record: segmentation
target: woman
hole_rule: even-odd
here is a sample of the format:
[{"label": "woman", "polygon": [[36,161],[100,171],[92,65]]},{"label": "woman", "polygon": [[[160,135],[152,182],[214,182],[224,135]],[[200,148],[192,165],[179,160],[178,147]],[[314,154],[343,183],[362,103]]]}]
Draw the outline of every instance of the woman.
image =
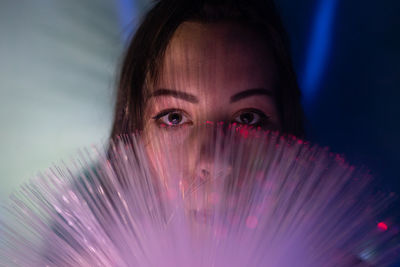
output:
[{"label": "woman", "polygon": [[[209,133],[200,129],[204,123],[221,121],[277,130],[300,137],[304,136],[301,95],[292,63],[286,34],[273,0],[162,0],[157,2],[146,15],[137,30],[127,50],[120,73],[114,119],[111,136],[112,140],[121,134],[128,134],[135,130],[141,130],[147,143],[147,151],[154,165],[166,164],[158,151],[168,151],[168,155],[174,154],[177,159],[182,154],[189,162],[187,171],[204,178],[209,175],[215,160],[205,147],[212,147]],[[361,263],[356,257],[353,262],[345,266],[352,266]]]},{"label": "woman", "polygon": [[[189,164],[190,172],[196,171],[200,175],[206,175],[210,170],[210,158],[203,149],[209,140],[208,135],[198,128],[206,121],[218,121],[233,122],[270,129],[274,129],[298,136],[303,136],[303,114],[300,102],[300,92],[291,61],[285,30],[272,0],[231,0],[223,1],[201,0],[166,0],[157,2],[144,18],[132,40],[126,54],[120,75],[114,121],[111,137],[141,129],[148,143],[148,152],[154,163],[155,153],[161,149],[187,154],[190,149]],[[157,145],[155,140],[160,140],[160,134],[167,141]],[[166,132],[167,128],[175,130]]]}]

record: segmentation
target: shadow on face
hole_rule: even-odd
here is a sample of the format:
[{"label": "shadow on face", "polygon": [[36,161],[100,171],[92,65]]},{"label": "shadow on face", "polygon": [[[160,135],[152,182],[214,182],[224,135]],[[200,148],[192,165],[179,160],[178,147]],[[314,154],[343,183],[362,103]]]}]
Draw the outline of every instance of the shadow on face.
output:
[{"label": "shadow on face", "polygon": [[[186,22],[179,26],[172,38],[166,50],[158,79],[150,83],[148,87],[150,97],[147,101],[145,111],[144,136],[147,144],[147,151],[154,167],[159,172],[165,170],[171,162],[171,158],[165,159],[165,150],[187,177],[204,177],[210,175],[215,160],[214,155],[204,148],[210,146],[210,133],[202,128],[206,122],[218,122],[235,123],[268,129],[280,130],[281,126],[275,100],[275,95],[277,88],[276,64],[269,44],[262,38],[258,32],[247,26],[232,22],[220,23],[210,23]],[[218,167],[228,169],[231,167],[222,165]]]}]

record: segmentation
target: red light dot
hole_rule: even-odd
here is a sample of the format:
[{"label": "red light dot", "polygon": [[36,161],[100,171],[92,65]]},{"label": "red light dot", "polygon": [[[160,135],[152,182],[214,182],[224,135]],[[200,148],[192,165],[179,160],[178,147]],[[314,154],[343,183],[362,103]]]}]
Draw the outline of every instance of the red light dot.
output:
[{"label": "red light dot", "polygon": [[382,231],[384,231],[388,230],[388,226],[383,222],[379,222],[377,225],[378,229]]},{"label": "red light dot", "polygon": [[297,143],[299,144],[303,144],[304,143],[303,140],[298,140]]},{"label": "red light dot", "polygon": [[249,133],[248,130],[244,129],[241,129],[240,131],[241,135],[245,138],[247,138]]}]

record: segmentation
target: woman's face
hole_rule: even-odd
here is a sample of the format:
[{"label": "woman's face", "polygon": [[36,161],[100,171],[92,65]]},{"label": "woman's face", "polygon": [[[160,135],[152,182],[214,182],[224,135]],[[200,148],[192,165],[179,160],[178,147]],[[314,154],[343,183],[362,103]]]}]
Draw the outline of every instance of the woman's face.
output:
[{"label": "woman's face", "polygon": [[[165,168],[173,157],[175,163],[183,168],[186,177],[201,177],[209,174],[215,161],[212,154],[204,148],[211,142],[210,133],[203,127],[206,121],[245,124],[266,129],[281,129],[281,124],[274,96],[277,89],[277,70],[269,44],[261,38],[259,33],[245,26],[234,23],[216,23],[208,24],[193,22],[186,22],[179,26],[167,47],[158,80],[149,86],[150,95],[145,106],[144,133],[147,144],[147,151],[154,166],[158,170]],[[169,155],[166,159],[160,151],[167,151]]]}]

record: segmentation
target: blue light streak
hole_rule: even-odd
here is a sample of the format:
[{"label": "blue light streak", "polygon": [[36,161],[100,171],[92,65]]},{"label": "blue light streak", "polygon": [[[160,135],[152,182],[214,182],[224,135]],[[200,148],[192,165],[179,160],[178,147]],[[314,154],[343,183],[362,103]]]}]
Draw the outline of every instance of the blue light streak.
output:
[{"label": "blue light streak", "polygon": [[121,36],[124,42],[127,42],[132,32],[133,27],[134,19],[137,18],[138,13],[137,11],[136,4],[135,4],[137,0],[118,0],[118,17],[121,30]]},{"label": "blue light streak", "polygon": [[334,17],[338,0],[321,0],[317,10],[313,29],[311,34],[310,43],[308,48],[304,74],[301,84],[305,102],[312,102],[317,92],[321,80],[328,56],[328,53],[331,45]]}]

